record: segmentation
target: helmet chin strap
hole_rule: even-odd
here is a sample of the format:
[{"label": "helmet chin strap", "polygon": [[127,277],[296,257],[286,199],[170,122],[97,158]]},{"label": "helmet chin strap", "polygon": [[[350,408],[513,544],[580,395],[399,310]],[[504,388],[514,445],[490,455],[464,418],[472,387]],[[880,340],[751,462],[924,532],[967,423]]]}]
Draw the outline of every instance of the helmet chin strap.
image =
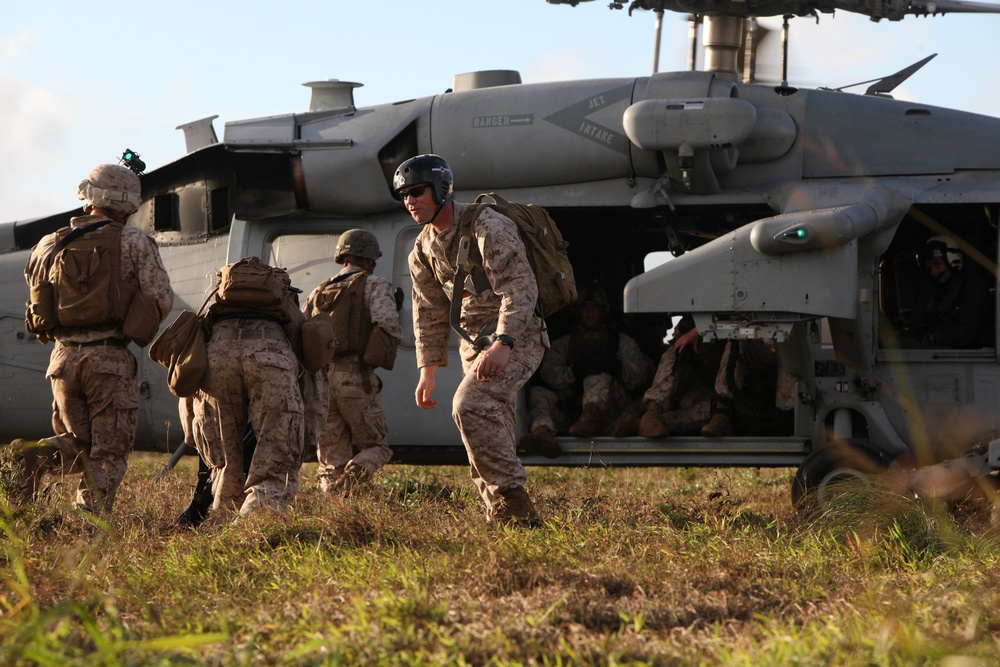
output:
[{"label": "helmet chin strap", "polygon": [[421,224],[430,224],[434,222],[442,210],[445,204],[438,204],[437,208],[434,214],[431,219]]}]

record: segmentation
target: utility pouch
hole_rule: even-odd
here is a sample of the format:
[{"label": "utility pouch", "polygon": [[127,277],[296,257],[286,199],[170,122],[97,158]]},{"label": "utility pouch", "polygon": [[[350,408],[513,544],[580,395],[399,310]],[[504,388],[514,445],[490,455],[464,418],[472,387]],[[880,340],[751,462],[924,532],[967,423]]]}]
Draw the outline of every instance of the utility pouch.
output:
[{"label": "utility pouch", "polygon": [[41,332],[51,331],[58,323],[55,304],[54,288],[51,282],[46,280],[29,287],[29,300],[26,306],[25,325],[27,330],[34,334]]},{"label": "utility pouch", "polygon": [[333,318],[325,313],[318,313],[302,322],[300,330],[302,355],[301,361],[305,369],[311,373],[315,373],[332,361],[337,347],[337,341]]},{"label": "utility pouch", "polygon": [[363,362],[370,366],[392,370],[397,355],[398,341],[391,336],[379,326],[375,325],[372,329],[363,356]]},{"label": "utility pouch", "polygon": [[134,342],[140,347],[145,347],[155,338],[161,322],[161,314],[159,305],[154,297],[138,291],[132,297],[123,321],[122,328],[123,334]]},{"label": "utility pouch", "polygon": [[149,348],[148,354],[150,359],[164,366],[168,371],[168,384],[170,391],[180,398],[194,395],[201,385],[201,381],[207,369],[207,350],[205,334],[199,314],[184,310],[166,327]]}]

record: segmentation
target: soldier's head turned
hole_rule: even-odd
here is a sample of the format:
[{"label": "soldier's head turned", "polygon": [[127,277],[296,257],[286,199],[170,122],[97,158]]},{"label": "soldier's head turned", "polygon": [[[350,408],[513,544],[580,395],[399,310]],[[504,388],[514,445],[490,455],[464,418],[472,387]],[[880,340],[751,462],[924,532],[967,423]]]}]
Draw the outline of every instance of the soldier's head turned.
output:
[{"label": "soldier's head turned", "polygon": [[440,207],[452,201],[454,189],[454,180],[451,168],[443,158],[434,154],[423,154],[408,159],[399,165],[393,177],[393,196],[405,204],[401,195],[401,191],[411,192],[415,190],[417,186],[426,185],[430,187],[435,203]]}]

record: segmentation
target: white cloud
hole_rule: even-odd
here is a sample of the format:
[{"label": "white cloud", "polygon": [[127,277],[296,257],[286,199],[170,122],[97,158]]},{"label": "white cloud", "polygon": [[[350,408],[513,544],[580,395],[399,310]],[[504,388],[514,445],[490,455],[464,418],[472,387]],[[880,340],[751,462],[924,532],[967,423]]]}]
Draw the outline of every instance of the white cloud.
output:
[{"label": "white cloud", "polygon": [[38,31],[27,30],[15,34],[4,42],[2,53],[0,53],[0,68],[6,69],[8,62],[16,62],[25,57],[31,46],[42,41],[41,35]]}]

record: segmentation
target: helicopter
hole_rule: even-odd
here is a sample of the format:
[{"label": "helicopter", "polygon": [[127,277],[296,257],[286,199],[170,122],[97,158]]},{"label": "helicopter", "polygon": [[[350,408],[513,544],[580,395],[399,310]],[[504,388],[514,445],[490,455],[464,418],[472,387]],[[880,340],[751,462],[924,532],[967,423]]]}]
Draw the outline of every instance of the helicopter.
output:
[{"label": "helicopter", "polygon": [[[771,433],[709,440],[693,435],[664,439],[559,436],[559,458],[525,457],[526,465],[595,466],[797,466],[795,497],[911,455],[927,466],[964,456],[984,475],[1000,466],[1000,440],[989,436],[999,401],[997,343],[975,350],[891,350],[881,347],[878,327],[907,311],[905,259],[933,232],[944,230],[960,239],[964,252],[996,274],[1000,162],[988,138],[1000,135],[1000,119],[892,99],[892,87],[919,67],[878,79],[865,95],[770,84],[742,80],[740,54],[754,15],[807,15],[839,9],[890,19],[955,11],[998,12],[1000,7],[959,2],[909,3],[809,3],[776,0],[762,3],[633,2],[629,10],[703,12],[705,68],[624,78],[525,84],[515,70],[458,73],[446,93],[366,107],[355,105],[356,81],[308,81],[312,97],[307,111],[228,122],[220,142],[210,116],[182,125],[188,154],[142,175],[142,204],[129,221],[156,239],[175,293],[174,312],[196,310],[213,289],[218,267],[251,254],[288,270],[294,285],[308,290],[335,272],[332,258],[339,234],[357,226],[375,233],[384,254],[375,271],[397,286],[404,337],[395,369],[384,378],[390,441],[396,462],[461,463],[466,455],[447,410],[424,412],[411,399],[417,381],[407,258],[419,229],[391,194],[392,173],[403,160],[423,152],[444,155],[454,170],[457,199],[495,190],[508,200],[543,205],[561,227],[580,282],[600,281],[616,308],[639,323],[690,312],[706,340],[761,338],[776,341],[781,360],[798,378],[792,427]],[[4,319],[0,334],[0,438],[48,436],[51,396],[44,374],[50,350],[25,332],[22,321],[27,291],[22,274],[30,249],[42,236],[63,226],[80,210],[0,225],[0,273],[9,289],[0,295]],[[178,452],[183,441],[176,399],[168,390],[165,371],[136,347],[140,379],[139,448]],[[455,337],[451,363],[437,374],[438,392],[449,395],[461,378]],[[548,322],[553,337],[568,329],[568,313],[557,313]],[[669,253],[674,259],[647,270],[651,253]],[[962,432],[933,433],[957,420]],[[518,422],[522,431],[528,418],[522,401]]]}]

